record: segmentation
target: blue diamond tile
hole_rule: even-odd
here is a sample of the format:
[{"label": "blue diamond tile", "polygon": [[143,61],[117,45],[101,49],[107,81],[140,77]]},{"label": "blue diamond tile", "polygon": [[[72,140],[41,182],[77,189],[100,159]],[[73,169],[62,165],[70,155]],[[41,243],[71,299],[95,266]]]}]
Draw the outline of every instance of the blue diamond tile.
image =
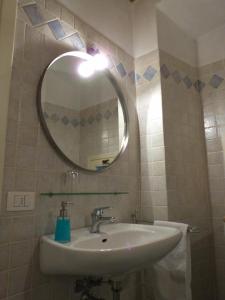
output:
[{"label": "blue diamond tile", "polygon": [[184,83],[188,89],[190,89],[193,83],[192,83],[191,79],[187,76],[185,76],[183,80]]},{"label": "blue diamond tile", "polygon": [[80,124],[83,128],[86,124],[86,121],[83,117],[80,122]]},{"label": "blue diamond tile", "polygon": [[174,71],[172,74],[173,77],[176,83],[179,84],[180,83],[182,78],[181,77],[180,73],[178,71]]},{"label": "blue diamond tile", "polygon": [[38,25],[44,22],[44,18],[43,18],[39,9],[37,5],[35,4],[29,4],[31,5],[27,5],[23,7],[23,9],[26,14],[31,22],[33,26]]},{"label": "blue diamond tile", "polygon": [[194,84],[194,86],[197,92],[201,92],[204,87],[205,87],[205,83],[199,80],[197,80]]},{"label": "blue diamond tile", "polygon": [[61,24],[58,20],[55,20],[48,22],[48,25],[53,34],[57,41],[58,40],[64,38],[65,36],[66,35],[64,30]]},{"label": "blue diamond tile", "polygon": [[58,122],[59,120],[59,116],[55,113],[53,113],[50,118],[53,122]]},{"label": "blue diamond tile", "polygon": [[71,124],[74,125],[72,126],[76,128],[79,124],[79,120],[75,118],[71,121]]},{"label": "blue diamond tile", "polygon": [[94,121],[95,119],[92,115],[88,117],[88,123],[91,125]]},{"label": "blue diamond tile", "polygon": [[65,115],[62,119],[62,123],[65,125],[68,125],[70,121],[69,120]]},{"label": "blue diamond tile", "polygon": [[146,70],[143,75],[146,80],[151,81],[154,77],[157,72],[157,70],[155,70],[152,66],[148,66]]},{"label": "blue diamond tile", "polygon": [[97,122],[101,121],[102,117],[102,114],[101,113],[97,113],[96,116],[96,120]]},{"label": "blue diamond tile", "polygon": [[119,63],[116,67],[118,72],[122,78],[126,76],[127,73],[125,69],[123,64],[121,63]]},{"label": "blue diamond tile", "polygon": [[215,74],[214,74],[211,79],[210,81],[210,85],[215,88],[218,88],[224,80],[225,79],[221,77]]},{"label": "blue diamond tile", "polygon": [[137,83],[141,78],[141,76],[137,73],[133,71],[131,71],[128,75],[133,84]]},{"label": "blue diamond tile", "polygon": [[170,76],[170,72],[166,65],[164,64],[163,64],[160,69],[162,76],[166,79]]},{"label": "blue diamond tile", "polygon": [[79,50],[85,48],[85,44],[83,40],[80,36],[78,32],[77,32],[71,36],[70,35],[70,39],[73,44],[75,48],[75,49]]},{"label": "blue diamond tile", "polygon": [[112,115],[111,111],[107,110],[104,115],[104,118],[108,120]]}]

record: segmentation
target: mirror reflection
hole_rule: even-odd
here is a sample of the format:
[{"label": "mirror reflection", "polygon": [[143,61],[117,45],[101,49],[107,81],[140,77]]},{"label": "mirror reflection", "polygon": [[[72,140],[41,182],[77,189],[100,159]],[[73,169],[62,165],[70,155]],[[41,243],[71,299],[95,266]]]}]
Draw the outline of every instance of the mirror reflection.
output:
[{"label": "mirror reflection", "polygon": [[96,71],[92,60],[88,60],[78,56],[74,52],[63,55],[51,63],[44,75],[42,82],[41,89],[40,107],[41,117],[45,130],[52,143],[63,156],[72,164],[83,169],[94,171],[99,171],[108,167],[118,156],[121,151],[126,147],[127,139],[127,120],[124,99],[121,99],[122,94],[112,77],[107,71]]}]

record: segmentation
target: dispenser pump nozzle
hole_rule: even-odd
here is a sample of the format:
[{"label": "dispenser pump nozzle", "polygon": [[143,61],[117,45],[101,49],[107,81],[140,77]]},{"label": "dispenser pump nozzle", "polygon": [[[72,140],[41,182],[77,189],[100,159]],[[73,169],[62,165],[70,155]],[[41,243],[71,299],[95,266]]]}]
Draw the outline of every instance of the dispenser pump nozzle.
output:
[{"label": "dispenser pump nozzle", "polygon": [[59,216],[63,218],[68,217],[68,213],[67,206],[73,203],[70,202],[62,201],[61,204],[60,212]]}]

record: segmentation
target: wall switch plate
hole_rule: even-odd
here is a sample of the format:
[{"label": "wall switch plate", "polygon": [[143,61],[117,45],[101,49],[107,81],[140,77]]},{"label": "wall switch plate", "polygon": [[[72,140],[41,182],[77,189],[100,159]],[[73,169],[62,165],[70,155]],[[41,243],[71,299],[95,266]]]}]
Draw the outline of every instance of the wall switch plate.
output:
[{"label": "wall switch plate", "polygon": [[35,193],[33,192],[17,192],[13,191],[15,192],[8,192],[7,199],[7,211],[29,211],[34,209],[35,205]]}]

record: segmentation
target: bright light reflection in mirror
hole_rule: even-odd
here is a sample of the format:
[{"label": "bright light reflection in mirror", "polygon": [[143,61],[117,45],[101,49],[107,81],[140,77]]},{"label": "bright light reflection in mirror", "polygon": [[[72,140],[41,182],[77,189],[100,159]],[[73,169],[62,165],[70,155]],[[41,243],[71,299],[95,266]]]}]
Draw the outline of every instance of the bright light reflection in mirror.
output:
[{"label": "bright light reflection in mirror", "polygon": [[81,63],[78,68],[78,72],[81,77],[86,78],[91,77],[94,73],[96,71],[101,71],[107,68],[109,64],[108,58],[103,54],[99,54],[99,53],[92,57],[87,61]]}]

